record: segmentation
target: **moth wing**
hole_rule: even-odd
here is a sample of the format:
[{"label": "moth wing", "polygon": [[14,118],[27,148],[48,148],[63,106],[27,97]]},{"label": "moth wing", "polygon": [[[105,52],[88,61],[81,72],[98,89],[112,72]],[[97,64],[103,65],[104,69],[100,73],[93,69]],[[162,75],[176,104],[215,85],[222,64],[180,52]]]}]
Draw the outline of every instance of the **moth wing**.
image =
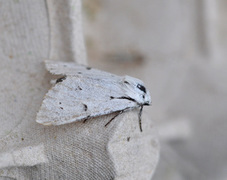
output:
[{"label": "moth wing", "polygon": [[125,96],[123,87],[118,81],[114,81],[108,78],[104,80],[100,79],[80,78],[73,76],[67,76],[67,78],[61,82],[58,83],[53,87],[49,90],[44,99],[40,109],[37,115],[36,121],[44,125],[58,125],[65,124],[82,120],[86,119],[90,117],[94,117],[107,114],[118,111],[128,108],[132,108],[138,106],[135,102],[125,99],[114,99],[110,97],[120,97]]},{"label": "moth wing", "polygon": [[79,77],[87,77],[99,79],[102,78],[115,78],[120,77],[113,74],[103,71],[102,71],[92,68],[74,63],[75,62],[62,62],[58,61],[46,60],[45,62],[46,68],[49,72],[55,75],[75,75]]}]

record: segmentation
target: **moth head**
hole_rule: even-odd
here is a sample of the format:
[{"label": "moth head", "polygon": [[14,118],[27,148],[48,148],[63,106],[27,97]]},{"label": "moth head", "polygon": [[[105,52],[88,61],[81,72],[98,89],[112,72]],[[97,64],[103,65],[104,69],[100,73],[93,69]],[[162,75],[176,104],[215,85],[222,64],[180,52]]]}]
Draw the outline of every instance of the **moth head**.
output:
[{"label": "moth head", "polygon": [[126,95],[135,100],[138,104],[143,105],[150,105],[151,103],[150,93],[149,92],[144,85],[144,83],[140,80],[129,76],[125,76],[123,79],[123,82],[126,87]]}]

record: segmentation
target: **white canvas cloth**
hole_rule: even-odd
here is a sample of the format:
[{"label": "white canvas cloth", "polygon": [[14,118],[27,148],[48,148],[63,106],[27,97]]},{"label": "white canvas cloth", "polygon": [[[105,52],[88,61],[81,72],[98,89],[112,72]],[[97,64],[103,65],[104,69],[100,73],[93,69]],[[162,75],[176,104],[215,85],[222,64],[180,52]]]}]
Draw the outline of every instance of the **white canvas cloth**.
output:
[{"label": "white canvas cloth", "polygon": [[137,111],[129,112],[120,116],[105,129],[104,125],[111,117],[111,115],[104,116],[96,119],[92,119],[85,123],[79,122],[61,126],[48,126],[46,127],[35,122],[36,115],[45,94],[51,86],[49,82],[51,77],[45,68],[43,62],[46,58],[55,59],[63,61],[76,61],[77,63],[86,64],[86,55],[84,45],[81,21],[81,2],[78,0],[56,1],[52,0],[45,1],[41,0],[29,0],[17,1],[13,0],[3,1],[0,1],[0,47],[0,74],[2,79],[0,89],[0,119],[1,123],[0,130],[0,179],[35,180],[42,180],[46,179],[50,180],[93,179],[150,179],[157,164],[159,148],[155,131],[150,120],[144,116],[143,120],[144,132],[140,134],[138,123]]}]

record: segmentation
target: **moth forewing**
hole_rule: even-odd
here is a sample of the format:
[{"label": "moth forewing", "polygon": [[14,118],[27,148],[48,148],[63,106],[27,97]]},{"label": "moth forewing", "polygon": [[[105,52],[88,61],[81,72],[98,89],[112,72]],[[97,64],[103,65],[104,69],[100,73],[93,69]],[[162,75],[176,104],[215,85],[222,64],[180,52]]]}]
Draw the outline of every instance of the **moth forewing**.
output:
[{"label": "moth forewing", "polygon": [[37,115],[36,121],[44,125],[58,125],[65,124],[88,119],[88,118],[100,116],[116,112],[122,113],[133,108],[141,107],[141,111],[139,113],[139,118],[141,123],[141,114],[143,105],[150,105],[150,96],[148,91],[144,91],[145,86],[141,85],[142,81],[136,79],[128,76],[122,77],[88,67],[75,64],[76,63],[70,63],[46,61],[46,66],[47,70],[56,75],[63,75],[63,78],[57,80],[55,85],[50,89],[44,98],[40,109]]}]

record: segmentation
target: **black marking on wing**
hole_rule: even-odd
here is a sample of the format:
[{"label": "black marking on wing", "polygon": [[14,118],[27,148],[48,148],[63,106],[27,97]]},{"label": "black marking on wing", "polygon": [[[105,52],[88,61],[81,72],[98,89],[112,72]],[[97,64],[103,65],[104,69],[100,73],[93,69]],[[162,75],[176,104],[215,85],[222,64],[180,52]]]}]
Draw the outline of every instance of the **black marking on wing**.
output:
[{"label": "black marking on wing", "polygon": [[78,90],[82,90],[82,89],[79,85],[76,89],[75,87],[76,92]]},{"label": "black marking on wing", "polygon": [[88,108],[86,104],[83,104],[85,112],[86,111],[87,111]]},{"label": "black marking on wing", "polygon": [[116,97],[110,96],[110,99],[126,99],[134,102],[138,102],[136,100],[130,97],[124,96],[120,97]]},{"label": "black marking on wing", "polygon": [[56,84],[60,82],[61,82],[66,79],[66,76],[64,76],[56,80]]},{"label": "black marking on wing", "polygon": [[91,67],[86,67],[87,70],[91,70]]},{"label": "black marking on wing", "polygon": [[146,89],[143,85],[139,84],[137,84],[137,88],[144,92],[145,93],[146,93]]},{"label": "black marking on wing", "polygon": [[61,107],[59,108],[63,110],[63,107]]},{"label": "black marking on wing", "polygon": [[124,81],[125,84],[129,84],[129,82],[128,81]]}]

